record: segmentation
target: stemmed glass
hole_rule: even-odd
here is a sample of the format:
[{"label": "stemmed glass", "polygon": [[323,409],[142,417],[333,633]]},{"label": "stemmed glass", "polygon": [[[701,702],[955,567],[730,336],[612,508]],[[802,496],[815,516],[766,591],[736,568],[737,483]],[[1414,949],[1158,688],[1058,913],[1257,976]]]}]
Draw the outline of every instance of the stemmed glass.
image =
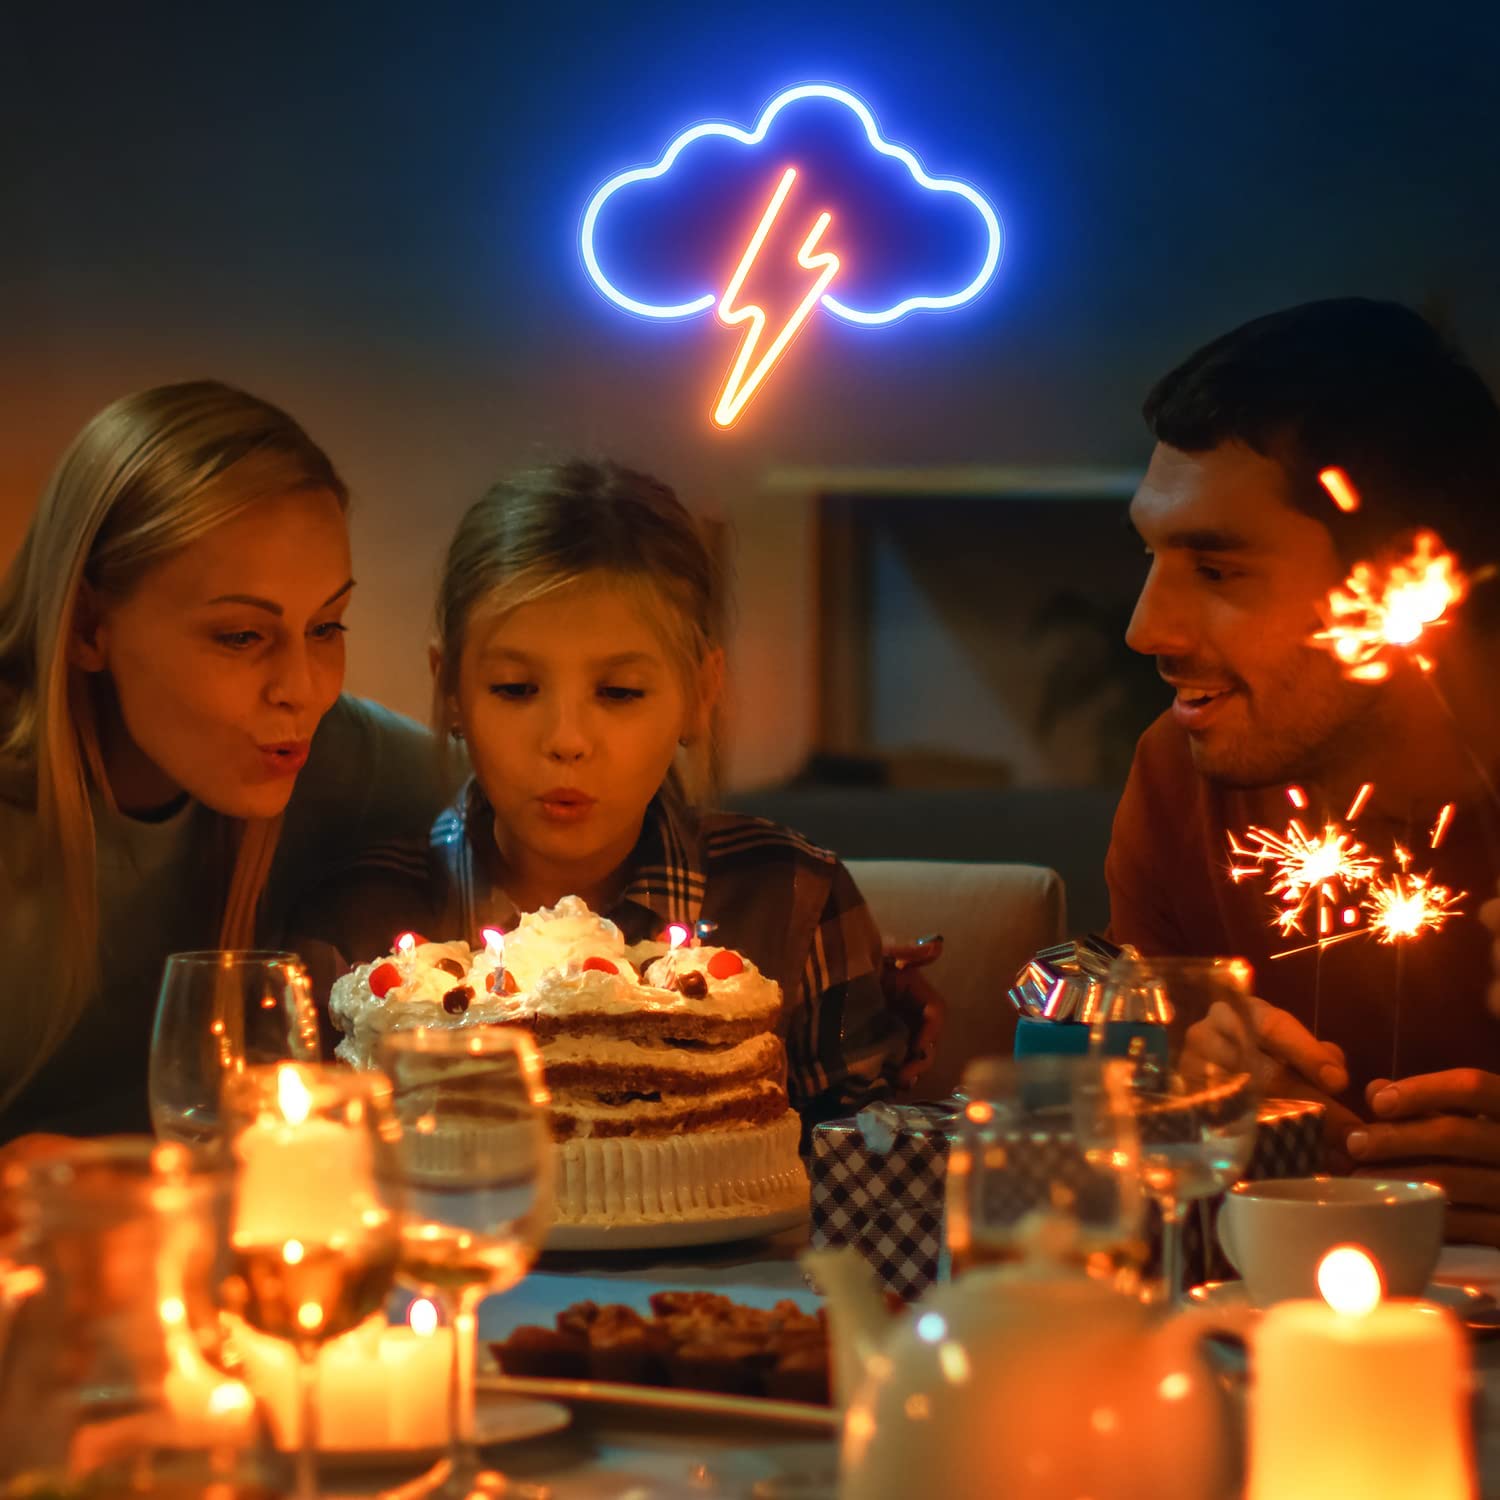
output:
[{"label": "stemmed glass", "polygon": [[948,1162],[945,1231],[955,1276],[979,1266],[1043,1259],[1054,1266],[1070,1266],[1133,1293],[1146,1257],[1145,1222],[1129,1064],[1083,1057],[1039,1056],[1021,1059],[980,1058],[966,1068],[960,1089],[967,1100]]},{"label": "stemmed glass", "polygon": [[406,1195],[401,1257],[402,1276],[440,1305],[454,1329],[449,1398],[450,1452],[448,1464],[436,1470],[433,1493],[443,1497],[520,1496],[522,1488],[481,1467],[473,1430],[477,1306],[487,1295],[507,1290],[523,1278],[539,1250],[551,1218],[553,1166],[546,1093],[537,1051],[528,1034],[506,1026],[462,1029],[416,1028],[386,1035],[378,1059],[391,1081],[402,1132],[400,1159]]},{"label": "stemmed glass", "polygon": [[1094,1024],[1095,1040],[1102,1045],[1106,1028],[1129,1026],[1127,1052],[1140,1139],[1140,1176],[1162,1215],[1162,1291],[1168,1304],[1183,1302],[1183,1224],[1187,1203],[1216,1196],[1240,1178],[1253,1155],[1257,1115],[1255,1034],[1250,1014],[1251,966],[1241,958],[1120,958],[1111,965],[1106,981],[1100,1017]]},{"label": "stemmed glass", "polygon": [[237,1165],[228,1235],[232,1270],[222,1287],[223,1306],[253,1328],[293,1345],[299,1361],[300,1435],[296,1473],[297,1500],[311,1500],[317,1493],[317,1357],[323,1344],[351,1330],[381,1307],[394,1282],[400,1247],[401,1191],[397,1155],[400,1130],[391,1106],[391,1087],[382,1075],[337,1067],[286,1062],[237,1073],[226,1087],[223,1101],[227,1142]]},{"label": "stemmed glass", "polygon": [[215,950],[170,954],[164,967],[151,1042],[148,1087],[152,1123],[158,1138],[198,1147],[217,1145],[222,1137],[220,1101],[225,1082],[248,1068],[289,1060],[316,1063],[321,1049],[311,982],[302,960],[295,952]]}]

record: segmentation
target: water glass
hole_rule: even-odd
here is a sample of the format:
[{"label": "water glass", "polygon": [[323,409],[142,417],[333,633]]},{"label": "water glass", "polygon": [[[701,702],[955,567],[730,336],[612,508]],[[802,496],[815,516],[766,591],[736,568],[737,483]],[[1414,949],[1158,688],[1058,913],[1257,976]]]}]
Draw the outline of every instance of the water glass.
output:
[{"label": "water glass", "polygon": [[165,962],[149,1057],[149,1101],[153,1126],[159,1138],[201,1148],[221,1143],[221,1097],[226,1081],[252,1068],[288,1060],[316,1063],[321,1055],[316,1007],[307,969],[298,955],[290,952],[216,950],[171,954]]},{"label": "water glass", "polygon": [[553,1163],[546,1094],[538,1054],[529,1035],[515,1028],[415,1028],[386,1035],[378,1059],[389,1077],[402,1130],[400,1157],[405,1196],[401,1254],[402,1277],[440,1305],[455,1329],[449,1392],[450,1456],[432,1491],[445,1498],[501,1496],[519,1500],[525,1489],[482,1467],[475,1443],[473,1416],[477,1309],[483,1297],[508,1289],[524,1277],[540,1248],[551,1219]]},{"label": "water glass", "polygon": [[401,1185],[396,1159],[400,1131],[392,1109],[390,1086],[381,1074],[338,1067],[285,1062],[238,1073],[225,1088],[224,1107],[227,1142],[236,1166],[228,1233],[230,1272],[222,1286],[222,1306],[254,1330],[290,1344],[297,1355],[301,1415],[296,1490],[298,1500],[310,1500],[317,1494],[317,1359],[321,1347],[380,1310],[394,1283],[400,1243]]},{"label": "water glass", "polygon": [[1133,1292],[1147,1253],[1129,1065],[1122,1061],[1041,1055],[1022,1059],[980,1058],[966,1069],[960,1090],[967,1100],[949,1158],[945,1220],[947,1241],[955,1276],[977,1266],[1031,1262],[1067,1266]]},{"label": "water glass", "polygon": [[1166,1046],[1137,1049],[1130,1058],[1130,1093],[1137,1116],[1142,1181],[1162,1214],[1162,1295],[1170,1304],[1183,1301],[1182,1249],[1184,1217],[1188,1203],[1217,1196],[1240,1178],[1253,1155],[1257,1117],[1255,1032],[1250,1014],[1251,965],[1234,957],[1156,958],[1121,957],[1110,966],[1095,1034],[1101,1045],[1104,1028],[1114,1021],[1160,1025]]}]

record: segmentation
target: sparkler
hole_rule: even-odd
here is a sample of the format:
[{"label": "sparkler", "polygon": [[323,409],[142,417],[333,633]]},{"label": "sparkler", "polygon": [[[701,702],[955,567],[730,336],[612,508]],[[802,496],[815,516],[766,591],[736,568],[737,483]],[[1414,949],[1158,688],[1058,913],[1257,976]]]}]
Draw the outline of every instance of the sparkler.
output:
[{"label": "sparkler", "polygon": [[1284,936],[1305,931],[1302,924],[1312,904],[1338,901],[1340,889],[1349,895],[1372,879],[1382,861],[1368,853],[1348,830],[1329,822],[1318,835],[1309,834],[1300,821],[1294,818],[1283,835],[1253,824],[1245,833],[1243,842],[1231,832],[1229,849],[1236,860],[1250,862],[1232,865],[1229,872],[1234,882],[1268,873],[1273,875],[1267,892],[1279,902],[1273,922]]},{"label": "sparkler", "polygon": [[[1269,876],[1268,894],[1272,899],[1272,924],[1285,936],[1302,932],[1310,910],[1317,909],[1317,940],[1272,954],[1272,958],[1285,958],[1362,936],[1388,944],[1418,937],[1424,932],[1440,930],[1449,918],[1463,914],[1456,904],[1465,897],[1434,881],[1431,872],[1412,874],[1410,851],[1396,844],[1391,857],[1399,869],[1382,877],[1383,857],[1369,852],[1348,828],[1366,807],[1374,788],[1367,782],[1357,792],[1342,823],[1330,821],[1314,836],[1294,817],[1283,834],[1254,824],[1241,835],[1229,833],[1229,849],[1235,861],[1228,869],[1232,881]],[[1430,848],[1437,849],[1451,829],[1455,808],[1450,802],[1439,811],[1429,838]],[[1294,787],[1287,794],[1295,807],[1306,807],[1305,793]],[[1346,900],[1336,918],[1346,931],[1334,932],[1334,906]]]},{"label": "sparkler", "polygon": [[1434,881],[1431,872],[1415,874],[1410,871],[1411,854],[1398,845],[1394,852],[1399,869],[1384,879],[1373,879],[1369,884],[1363,906],[1368,915],[1368,929],[1378,942],[1389,945],[1416,938],[1424,932],[1440,930],[1450,918],[1462,914],[1457,904],[1468,894],[1462,891],[1455,893]]},{"label": "sparkler", "polygon": [[1416,649],[1427,631],[1450,623],[1446,615],[1466,597],[1470,582],[1434,531],[1418,532],[1407,554],[1383,566],[1363,562],[1356,564],[1342,587],[1331,590],[1327,603],[1328,626],[1311,637],[1312,642],[1332,652],[1350,680],[1375,683],[1390,677],[1394,658],[1404,653],[1424,672],[1432,671],[1432,659]]}]

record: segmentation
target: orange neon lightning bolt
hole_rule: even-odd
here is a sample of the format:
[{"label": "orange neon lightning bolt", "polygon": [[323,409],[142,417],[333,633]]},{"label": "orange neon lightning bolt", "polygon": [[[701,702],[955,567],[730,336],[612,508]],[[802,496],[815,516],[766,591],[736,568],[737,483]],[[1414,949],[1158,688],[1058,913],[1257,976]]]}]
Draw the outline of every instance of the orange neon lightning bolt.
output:
[{"label": "orange neon lightning bolt", "polygon": [[768,323],[764,307],[752,302],[738,308],[735,303],[797,177],[796,168],[787,167],[718,305],[718,316],[726,326],[747,325],[713,414],[714,423],[725,428],[732,426],[806,322],[840,267],[839,255],[829,251],[813,254],[819,241],[832,219],[827,211],[820,214],[796,255],[798,266],[817,275],[803,297],[752,369],[751,364]]}]

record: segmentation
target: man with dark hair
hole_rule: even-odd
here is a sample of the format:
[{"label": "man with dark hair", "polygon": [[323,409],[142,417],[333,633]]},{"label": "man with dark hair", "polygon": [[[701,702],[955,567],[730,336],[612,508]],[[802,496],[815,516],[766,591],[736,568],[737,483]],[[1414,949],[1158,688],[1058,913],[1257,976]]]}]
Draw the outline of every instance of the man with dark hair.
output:
[{"label": "man with dark hair", "polygon": [[[1327,625],[1326,602],[1356,563],[1400,556],[1420,529],[1432,529],[1470,574],[1500,559],[1500,410],[1479,376],[1416,314],[1395,304],[1340,298],[1259,318],[1209,344],[1159,381],[1144,406],[1157,445],[1130,512],[1151,563],[1126,637],[1132,648],[1155,657],[1176,701],[1142,738],[1116,818],[1107,863],[1114,937],[1151,953],[1242,954],[1254,963],[1267,1090],[1327,1097],[1334,1159],[1357,1169],[1422,1173],[1449,1190],[1451,1237],[1500,1241],[1500,1022],[1487,1011],[1491,940],[1475,913],[1500,873],[1500,710],[1496,583],[1482,583],[1420,647],[1436,663],[1430,675],[1397,651],[1384,681],[1356,681],[1314,635]],[[1345,821],[1367,783],[1372,787],[1349,830],[1390,874],[1408,851],[1411,871],[1463,895],[1460,917],[1395,945],[1367,933],[1318,948],[1320,915],[1333,935],[1358,928],[1361,893],[1332,889],[1283,934],[1268,876],[1231,874],[1230,838],[1257,826],[1284,833],[1294,817],[1312,834]],[[1445,831],[1433,837],[1446,805],[1453,806]]]}]

